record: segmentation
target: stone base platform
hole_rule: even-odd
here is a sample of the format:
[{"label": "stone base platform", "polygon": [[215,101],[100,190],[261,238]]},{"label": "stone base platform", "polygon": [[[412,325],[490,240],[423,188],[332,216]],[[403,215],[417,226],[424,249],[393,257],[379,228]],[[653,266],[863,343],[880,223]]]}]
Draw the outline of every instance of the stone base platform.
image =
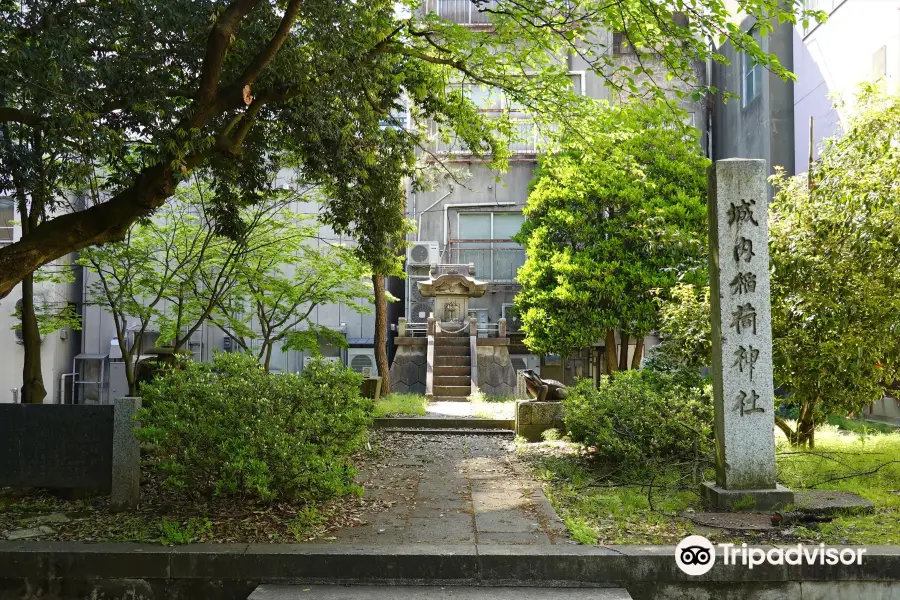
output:
[{"label": "stone base platform", "polygon": [[701,486],[701,497],[706,504],[720,510],[747,510],[762,511],[773,510],[786,507],[794,504],[795,497],[793,491],[779,484],[773,489],[752,489],[730,490],[722,488],[711,482],[704,482]]},{"label": "stone base platform", "polygon": [[562,403],[558,401],[548,402],[541,402],[526,400],[516,400],[515,433],[531,442],[542,442],[542,433],[547,430],[552,429],[564,430],[565,426],[563,418],[564,413]]}]

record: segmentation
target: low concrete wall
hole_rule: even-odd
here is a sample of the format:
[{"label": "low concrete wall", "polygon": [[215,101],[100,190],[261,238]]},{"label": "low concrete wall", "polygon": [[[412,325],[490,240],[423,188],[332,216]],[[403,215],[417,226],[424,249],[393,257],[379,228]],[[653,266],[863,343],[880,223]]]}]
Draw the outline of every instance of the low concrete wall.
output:
[{"label": "low concrete wall", "polygon": [[260,583],[304,583],[414,585],[503,585],[581,587],[626,587],[634,600],[777,600],[801,598],[815,600],[875,599],[894,600],[900,585],[900,547],[869,547],[862,565],[763,565],[753,568],[721,565],[721,553],[711,571],[697,578],[683,574],[675,564],[673,546],[619,546],[597,547],[562,545],[548,547],[475,544],[428,546],[352,548],[315,544],[202,544],[168,548],[157,544],[42,542],[0,542],[0,599],[59,600],[87,598],[159,600],[172,599],[244,600]]},{"label": "low concrete wall", "polygon": [[551,429],[557,429],[561,431],[565,430],[563,406],[561,402],[540,402],[528,400],[516,400],[516,434],[523,437],[530,442],[538,442],[542,440],[542,432]]},{"label": "low concrete wall", "polygon": [[138,505],[140,466],[139,444],[133,434],[134,418],[141,405],[141,398],[120,398],[112,405],[44,405],[0,404],[0,486],[95,490],[111,493],[113,507],[124,508]]}]

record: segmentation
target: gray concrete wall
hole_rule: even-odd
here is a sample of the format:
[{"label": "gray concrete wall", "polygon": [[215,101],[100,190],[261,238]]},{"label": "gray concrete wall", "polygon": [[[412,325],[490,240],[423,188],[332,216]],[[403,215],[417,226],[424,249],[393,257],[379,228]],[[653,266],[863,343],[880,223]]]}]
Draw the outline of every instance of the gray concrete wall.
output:
[{"label": "gray concrete wall", "polygon": [[[794,94],[793,83],[784,81],[767,70],[763,72],[761,93],[751,101],[745,102],[743,97],[723,101],[723,91],[743,95],[742,55],[728,44],[719,49],[731,64],[714,63],[711,72],[711,82],[719,91],[713,106],[712,119],[712,160],[731,158],[757,158],[766,160],[769,174],[773,173],[775,165],[784,167],[789,174],[794,173]],[[776,25],[774,31],[760,40],[763,50],[777,55],[782,65],[789,70],[793,68],[793,30],[790,24]],[[747,18],[741,25],[743,30],[748,31],[755,22]]]}]

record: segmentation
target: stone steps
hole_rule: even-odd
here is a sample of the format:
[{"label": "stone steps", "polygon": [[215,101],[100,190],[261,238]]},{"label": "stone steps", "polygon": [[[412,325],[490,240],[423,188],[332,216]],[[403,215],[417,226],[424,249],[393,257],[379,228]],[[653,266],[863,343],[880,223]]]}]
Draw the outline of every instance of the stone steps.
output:
[{"label": "stone steps", "polygon": [[470,353],[470,349],[468,345],[464,346],[444,346],[436,343],[434,348],[436,357],[461,356],[469,357]]},{"label": "stone steps", "polygon": [[455,355],[441,356],[441,363],[435,365],[435,369],[449,367],[464,367],[467,369],[471,369],[471,358],[467,353],[465,356]]},{"label": "stone steps", "polygon": [[468,395],[464,396],[433,396],[432,399],[433,402],[469,402]]},{"label": "stone steps", "polygon": [[433,388],[433,396],[438,397],[448,396],[459,397],[463,397],[468,396],[471,392],[471,384],[465,385],[439,385],[435,384]]},{"label": "stone steps", "polygon": [[457,387],[470,386],[471,384],[471,379],[470,375],[441,375],[435,374],[434,380],[434,384],[436,387],[457,386]]},{"label": "stone steps", "polygon": [[471,365],[462,365],[458,366],[454,365],[434,365],[434,377],[449,376],[464,376],[468,378],[471,376]]},{"label": "stone steps", "polygon": [[470,341],[468,337],[444,337],[438,336],[435,340],[436,347],[443,346],[463,346],[467,347],[470,345]]}]

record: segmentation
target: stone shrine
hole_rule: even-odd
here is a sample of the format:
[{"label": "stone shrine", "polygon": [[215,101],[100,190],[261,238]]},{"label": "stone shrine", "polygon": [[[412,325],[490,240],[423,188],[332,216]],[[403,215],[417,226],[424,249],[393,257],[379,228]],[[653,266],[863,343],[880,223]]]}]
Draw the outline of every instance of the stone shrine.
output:
[{"label": "stone shrine", "polygon": [[744,507],[762,510],[793,503],[793,492],[776,483],[771,317],[767,212],[766,162],[762,160],[729,159],[718,161],[709,167],[708,185],[709,233],[709,265],[712,331],[716,454],[716,483],[703,483],[701,491],[705,501],[718,508],[730,509],[739,501]]}]

